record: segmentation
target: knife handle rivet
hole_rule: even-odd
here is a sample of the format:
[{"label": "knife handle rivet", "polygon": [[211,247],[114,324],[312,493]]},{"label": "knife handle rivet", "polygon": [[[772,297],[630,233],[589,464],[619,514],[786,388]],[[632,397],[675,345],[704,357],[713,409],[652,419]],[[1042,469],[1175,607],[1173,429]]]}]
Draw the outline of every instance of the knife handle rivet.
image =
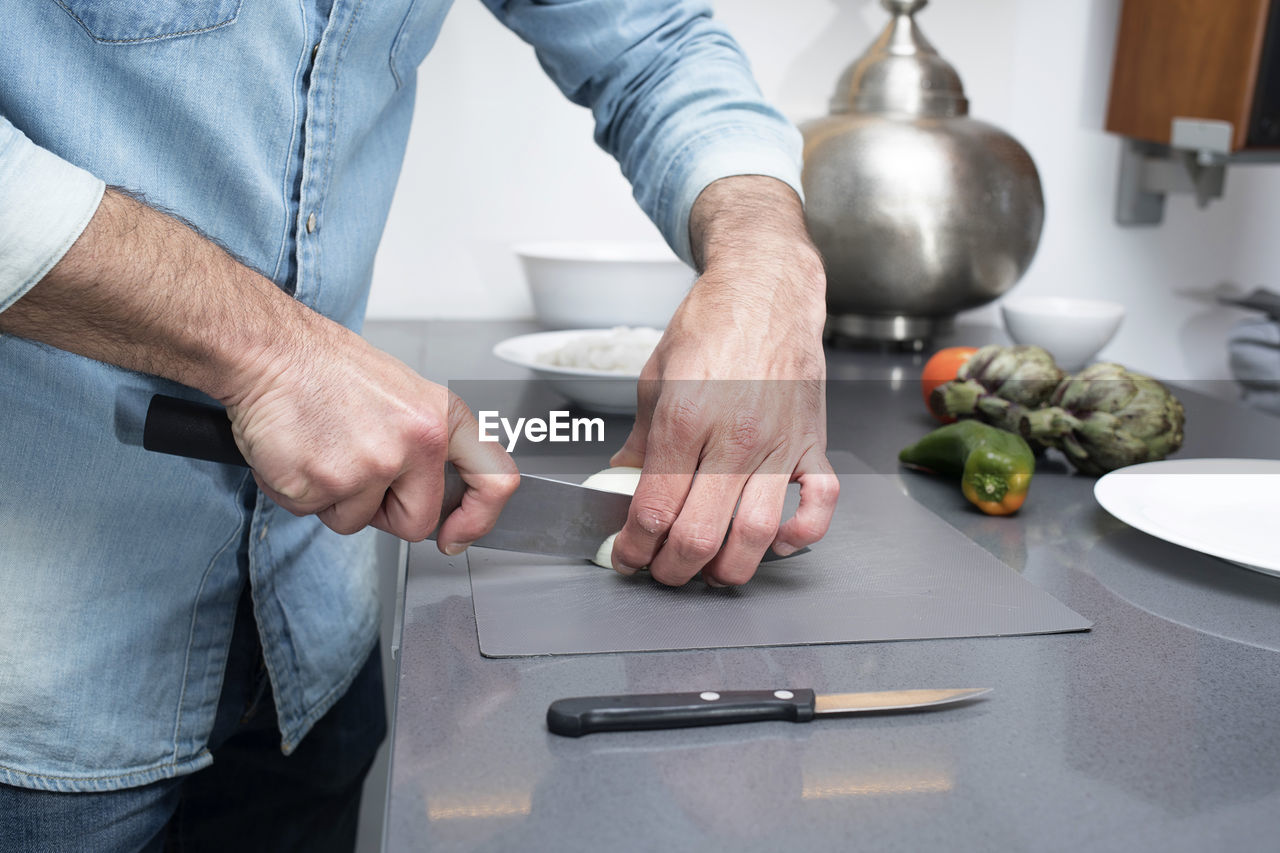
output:
[{"label": "knife handle rivet", "polygon": [[700,698],[706,701],[715,701],[720,699],[720,694],[713,691],[705,691],[700,694]]},{"label": "knife handle rivet", "polygon": [[790,700],[796,696],[791,690],[781,689],[774,691],[773,695],[780,700]]}]

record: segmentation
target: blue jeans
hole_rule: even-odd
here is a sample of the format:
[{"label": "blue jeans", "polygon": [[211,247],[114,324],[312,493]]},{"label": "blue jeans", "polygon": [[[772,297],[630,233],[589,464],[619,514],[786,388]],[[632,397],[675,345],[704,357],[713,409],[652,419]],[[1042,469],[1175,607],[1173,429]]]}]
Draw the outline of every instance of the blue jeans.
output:
[{"label": "blue jeans", "polygon": [[246,587],[240,601],[210,748],[214,765],[193,774],[130,789],[99,793],[53,793],[0,785],[0,852],[35,853],[142,851],[350,851],[354,848],[362,783],[386,731],[381,659],[376,647],[344,697],[315,725],[291,756],[281,754],[275,709]]}]

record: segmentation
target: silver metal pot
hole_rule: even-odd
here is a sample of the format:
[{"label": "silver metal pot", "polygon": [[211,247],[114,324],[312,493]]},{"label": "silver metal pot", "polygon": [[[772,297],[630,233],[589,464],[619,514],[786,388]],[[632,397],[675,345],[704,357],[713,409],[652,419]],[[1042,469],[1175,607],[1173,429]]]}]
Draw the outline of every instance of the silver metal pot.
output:
[{"label": "silver metal pot", "polygon": [[991,302],[1014,285],[1029,266],[1039,242],[1045,208],[1038,173],[1030,155],[1015,139],[992,125],[968,117],[968,105],[959,76],[922,35],[912,17],[928,0],[881,0],[894,17],[868,51],[842,74],[830,105],[830,116],[804,124],[804,185],[809,228],[827,266],[830,328],[835,335],[864,340],[919,342],[951,330],[955,313]]}]

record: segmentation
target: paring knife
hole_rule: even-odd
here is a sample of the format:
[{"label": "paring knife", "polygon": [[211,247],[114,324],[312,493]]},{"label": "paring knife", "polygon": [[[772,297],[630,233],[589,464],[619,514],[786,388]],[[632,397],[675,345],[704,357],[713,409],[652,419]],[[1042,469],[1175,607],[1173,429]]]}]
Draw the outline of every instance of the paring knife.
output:
[{"label": "paring knife", "polygon": [[[630,505],[630,496],[521,473],[519,488],[505,505],[495,529],[472,544],[479,547],[592,560],[604,539],[624,528]],[[142,442],[144,449],[196,459],[247,467],[247,463],[237,446],[224,408],[158,394],[150,399],[142,432]],[[442,520],[460,505],[466,486],[453,464],[445,463],[445,485],[440,516]],[[763,561],[785,559],[769,551]]]},{"label": "paring knife", "polygon": [[921,689],[820,695],[809,689],[797,689],[620,695],[560,699],[551,704],[547,713],[547,727],[553,734],[576,737],[595,732],[672,728],[768,721],[810,722],[817,716],[838,716],[932,709],[969,701],[990,692],[991,688],[964,688],[960,689]]}]

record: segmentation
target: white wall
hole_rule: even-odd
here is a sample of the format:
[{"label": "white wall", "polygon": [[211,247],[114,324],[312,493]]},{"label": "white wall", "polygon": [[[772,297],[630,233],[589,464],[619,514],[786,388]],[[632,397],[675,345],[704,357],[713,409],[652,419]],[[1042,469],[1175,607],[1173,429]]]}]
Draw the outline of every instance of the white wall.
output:
[{"label": "white wall", "polygon": [[[1280,205],[1280,166],[1237,167],[1228,173],[1226,198],[1200,211],[1189,197],[1170,198],[1164,224],[1156,228],[1121,228],[1112,218],[1120,142],[1101,131],[1120,0],[936,0],[917,17],[923,30],[962,75],[973,115],[1005,128],[1028,148],[1040,168],[1048,213],[1039,253],[1015,294],[1073,294],[1117,299],[1129,307],[1125,324],[1104,355],[1168,378],[1226,378],[1225,332],[1243,313],[1214,306],[1205,295],[1218,283],[1275,286],[1280,255],[1274,224]],[[590,114],[566,102],[540,72],[531,50],[499,26],[475,0],[458,0],[435,50],[420,69],[418,106],[405,167],[375,271],[370,317],[527,317],[531,309],[509,244],[527,239],[588,238],[658,239],[656,231],[638,211],[614,163],[592,143]],[[887,17],[874,0],[718,0],[717,13],[743,44],[766,95],[796,122],[822,114],[838,73],[873,39]],[[995,322],[994,306],[976,313]]]}]

